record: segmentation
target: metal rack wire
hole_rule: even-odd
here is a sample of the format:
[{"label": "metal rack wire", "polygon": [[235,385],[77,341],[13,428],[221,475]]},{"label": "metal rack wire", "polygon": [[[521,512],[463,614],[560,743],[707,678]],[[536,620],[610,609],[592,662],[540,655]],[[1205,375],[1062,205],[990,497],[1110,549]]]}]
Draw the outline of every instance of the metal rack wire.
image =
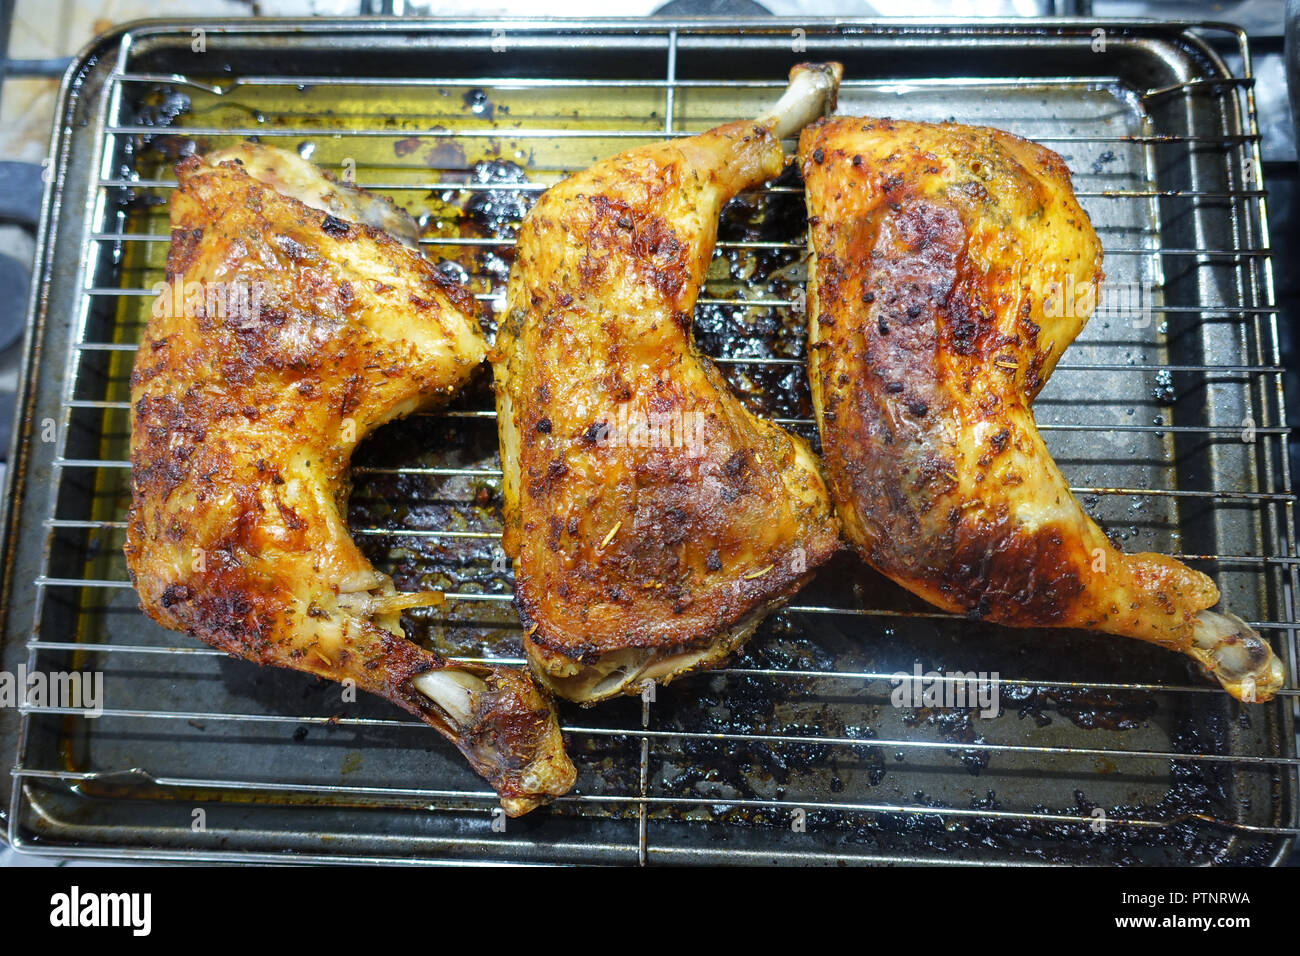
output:
[{"label": "metal rack wire", "polygon": [[[520,832],[489,830],[494,795],[441,752],[426,773],[434,741],[382,708],[339,713],[304,691],[316,708],[248,704],[210,684],[264,679],[222,670],[223,654],[143,622],[122,569],[129,365],[168,241],[162,201],[174,186],[148,150],[187,141],[206,148],[247,137],[313,147],[331,159],[381,143],[386,160],[357,164],[357,183],[426,213],[425,252],[459,262],[487,311],[501,302],[510,229],[466,229],[465,196],[530,198],[584,162],[578,156],[700,130],[780,88],[780,81],[701,78],[700,57],[738,35],[782,37],[782,25],[716,30],[668,23],[635,32],[664,62],[663,78],[566,76],[560,59],[546,78],[486,73],[444,77],[238,74],[219,78],[141,68],[143,41],[188,34],[160,27],[123,33],[93,90],[94,136],[85,197],[64,192],[62,204],[87,203],[75,250],[74,311],[57,390],[57,426],[47,485],[28,495],[44,542],[35,579],[11,584],[37,591],[22,650],[28,670],[89,661],[113,675],[112,705],[93,723],[71,708],[22,708],[7,838],[28,851],[260,861],[292,849],[298,858],[340,861],[410,859],[836,861],[1085,859],[1102,852],[1137,863],[1163,857],[1265,861],[1295,835],[1295,757],[1297,556],[1265,211],[1246,38],[1231,30],[1244,70],[1135,92],[1107,74],[846,80],[842,111],[890,100],[895,112],[927,118],[954,95],[963,120],[992,122],[1062,151],[1102,238],[1112,280],[1141,282],[1153,295],[1150,327],[1123,327],[1124,314],[1098,313],[1037,404],[1040,426],[1080,497],[1107,526],[1132,521],[1134,541],[1204,568],[1285,656],[1288,686],[1253,719],[1160,653],[1075,635],[1050,646],[1000,630],[953,645],[965,621],[913,602],[843,562],[794,600],[737,663],[633,702],[561,715],[582,774],[577,791]],[[482,389],[448,408],[419,415],[404,435],[356,462],[354,505],[414,493],[421,508],[353,524],[353,531],[383,569],[447,589],[448,611],[413,622],[419,635],[456,656],[521,664],[507,575],[492,569],[500,523],[475,501],[498,480],[494,415]],[[797,226],[778,236],[724,238],[699,303],[732,344],[712,356],[747,398],[783,425],[815,438],[805,405],[771,393],[804,391],[797,299],[786,280],[748,273],[765,259],[796,264],[804,246]],[[887,704],[898,662],[925,655],[957,671],[976,647],[1011,646],[1001,687],[1022,710],[984,733],[938,709],[906,714]],[[318,772],[319,757],[283,758],[287,730],[365,741],[374,773]],[[456,101],[408,120],[383,116],[382,97],[482,90],[500,110],[490,122]],[[605,97],[610,87],[631,98],[621,114],[545,112],[550,95]],[[832,50],[909,35],[906,27],[813,27]],[[527,178],[471,182],[474,164],[501,156],[511,143]],[[201,804],[240,807],[240,822],[188,833],[184,813]],[[1168,132],[1160,111],[1178,101],[1221,125]],[[191,97],[165,124],[139,118],[157,91]],[[201,758],[208,728],[255,739],[251,747]],[[1014,115],[1030,92],[1054,108],[1079,96],[1092,111]],[[755,205],[799,198],[799,184],[784,178],[750,199]],[[262,122],[205,125],[234,101]],[[948,36],[1011,43],[1014,33],[970,26]],[[1155,666],[1116,680],[1099,659]],[[463,26],[455,41],[487,43],[493,24]],[[434,147],[435,163],[392,146],[412,138]],[[1075,23],[1052,35],[1075,45],[1091,31]],[[1055,790],[1016,789],[1036,774],[1057,779]],[[978,773],[1012,796],[980,796]],[[1100,432],[1134,442],[1111,450],[1095,445]],[[311,682],[284,674],[269,680],[281,691]],[[1194,795],[1162,803],[1192,775]],[[1148,422],[1130,420],[1137,404],[1161,412]],[[546,148],[544,159],[528,164],[523,143]],[[1082,677],[1066,659],[1071,648],[1086,657]],[[862,643],[822,642],[848,628]],[[358,88],[382,101],[358,108]],[[520,26],[531,37],[564,31]],[[736,719],[739,699],[758,715]],[[1011,105],[984,107],[993,91]],[[69,262],[67,235],[53,249]]]}]

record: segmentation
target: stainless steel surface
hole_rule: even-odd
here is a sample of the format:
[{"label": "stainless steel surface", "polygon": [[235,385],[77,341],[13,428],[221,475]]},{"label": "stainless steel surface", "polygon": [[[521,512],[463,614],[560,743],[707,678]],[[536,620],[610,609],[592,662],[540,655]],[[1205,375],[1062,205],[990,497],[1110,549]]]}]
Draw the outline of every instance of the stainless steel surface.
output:
[{"label": "stainless steel surface", "polygon": [[[52,157],[62,177],[47,201],[22,441],[18,444],[5,567],[4,669],[101,669],[108,689],[104,716],[0,709],[0,739],[15,747],[4,787],[7,839],[27,852],[218,859],[650,862],[1276,862],[1296,835],[1296,555],[1264,200],[1245,38],[1229,29],[1147,24],[602,23],[311,22],[203,24],[208,53],[195,54],[190,24],[138,25],[99,41],[68,78]],[[167,154],[250,136],[293,147],[426,215],[428,254],[456,260],[488,309],[500,301],[515,216],[541,188],[602,154],[757,111],[795,60],[831,56],[847,64],[840,111],[991,123],[1061,151],[1106,248],[1109,280],[1150,293],[1149,321],[1121,307],[1096,315],[1035,406],[1049,445],[1086,506],[1127,548],[1173,552],[1216,577],[1227,604],[1271,638],[1288,664],[1288,688],[1274,703],[1242,709],[1172,655],[1135,642],[1077,634],[999,630],[930,610],[842,556],[766,625],[737,662],[638,699],[561,712],[580,779],[575,793],[552,808],[493,830],[492,795],[437,736],[374,701],[342,702],[334,686],[236,661],[143,619],[122,568],[129,365],[166,249]],[[449,408],[388,428],[358,454],[351,516],[362,547],[403,585],[447,588],[446,611],[408,618],[413,635],[457,656],[517,660],[519,631],[497,545],[495,420],[482,385]],[[758,410],[810,435],[796,294],[802,247],[799,181],[789,176],[731,208],[696,319],[700,341]],[[892,673],[928,670],[997,672],[1002,679],[1002,715],[891,707]],[[1247,67],[1231,76],[1207,40],[1228,40]]]}]

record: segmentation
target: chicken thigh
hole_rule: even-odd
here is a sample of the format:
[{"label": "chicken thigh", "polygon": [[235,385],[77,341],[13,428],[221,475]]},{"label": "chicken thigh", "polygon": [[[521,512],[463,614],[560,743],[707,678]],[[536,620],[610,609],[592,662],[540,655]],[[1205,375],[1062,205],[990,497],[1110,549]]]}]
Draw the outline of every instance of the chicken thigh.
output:
[{"label": "chicken thigh", "polygon": [[399,620],[403,608],[442,603],[440,592],[398,593],[389,577],[373,568],[350,538],[344,516],[350,455],[368,431],[458,391],[487,351],[470,296],[379,226],[413,239],[414,223],[385,201],[333,181],[292,153],[246,145],[207,158],[189,157],[178,165],[179,187],[172,200],[167,277],[138,351],[132,378],[132,502],[124,551],[143,609],[154,619],[240,657],[342,681],[386,697],[446,735],[497,791],[508,813],[516,815],[568,790],[575,778],[548,697],[522,669],[451,663],[405,639]]},{"label": "chicken thigh", "polygon": [[1054,152],[1001,131],[967,126],[835,117],[804,130],[798,151],[806,186],[812,256],[809,279],[810,380],[830,485],[846,535],[865,560],[891,579],[940,608],[1009,625],[1085,628],[1150,641],[1196,658],[1238,699],[1267,701],[1284,682],[1283,667],[1267,643],[1233,614],[1208,611],[1220,598],[1212,579],[1162,554],[1122,554],[1081,508],[1038,434],[1030,405],[1089,316],[1102,275],[1102,249],[1087,217],[1075,199],[1066,166]]},{"label": "chicken thigh", "polygon": [[837,547],[837,527],[818,463],[804,442],[748,411],[691,341],[695,299],[712,256],[721,207],[738,192],[772,179],[786,166],[781,141],[832,104],[841,70],[835,65],[795,67],[789,88],[771,113],[758,120],[731,123],[701,134],[629,150],[571,177],[543,194],[522,225],[508,287],[507,309],[493,354],[504,483],[505,549],[514,562],[517,604],[526,630],[525,648],[538,676],[563,697],[587,703],[721,661],[741,644],[768,612],[791,596]]}]

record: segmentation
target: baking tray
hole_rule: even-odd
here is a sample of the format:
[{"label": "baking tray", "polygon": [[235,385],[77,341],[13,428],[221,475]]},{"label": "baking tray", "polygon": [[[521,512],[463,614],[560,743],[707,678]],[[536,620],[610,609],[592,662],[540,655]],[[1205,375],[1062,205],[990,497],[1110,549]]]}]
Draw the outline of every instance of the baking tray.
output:
[{"label": "baking tray", "polygon": [[[211,860],[606,862],[1272,863],[1284,858],[1296,833],[1294,531],[1264,202],[1245,35],[1220,25],[1084,22],[317,21],[137,22],[101,37],[79,57],[64,82],[51,154],[55,185],[46,196],[6,526],[3,668],[101,671],[107,707],[98,719],[56,710],[0,710],[6,840],[28,853]],[[797,60],[832,58],[847,67],[840,112],[989,123],[1042,141],[1063,155],[1106,249],[1109,282],[1146,298],[1109,303],[1094,317],[1035,405],[1047,442],[1084,505],[1125,548],[1174,552],[1216,578],[1230,607],[1262,629],[1288,664],[1288,689],[1269,705],[1239,706],[1177,656],[1137,642],[1071,632],[1012,631],[935,612],[842,554],[723,669],[684,679],[648,698],[560,710],[580,779],[571,797],[503,827],[492,794],[440,737],[379,701],[342,702],[335,684],[243,663],[155,625],[138,611],[121,558],[130,363],[165,258],[170,165],[181,154],[250,136],[291,148],[408,206],[422,222],[426,252],[475,289],[490,328],[504,288],[515,222],[544,185],[624,147],[759,112]],[[365,551],[403,587],[445,587],[447,609],[407,616],[408,634],[456,657],[519,661],[519,626],[510,603],[511,576],[499,548],[499,462],[485,375],[447,409],[388,426],[357,453],[349,520]],[[792,173],[730,205],[696,319],[697,339],[752,407],[815,439],[802,367],[802,187]],[[962,709],[893,707],[891,674],[916,667],[1000,675],[1002,713],[989,720]]]}]

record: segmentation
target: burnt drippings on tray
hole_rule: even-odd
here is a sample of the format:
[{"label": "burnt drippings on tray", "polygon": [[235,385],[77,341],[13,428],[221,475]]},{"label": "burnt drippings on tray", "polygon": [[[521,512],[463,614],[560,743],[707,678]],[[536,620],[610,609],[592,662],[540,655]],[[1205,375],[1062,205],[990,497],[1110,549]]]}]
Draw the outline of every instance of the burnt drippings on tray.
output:
[{"label": "burnt drippings on tray", "polygon": [[[355,527],[405,527],[415,530],[471,530],[500,524],[500,478],[490,472],[497,467],[495,421],[456,417],[456,413],[478,409],[491,394],[490,377],[484,369],[453,402],[429,413],[418,413],[391,427],[381,428],[361,444],[353,458],[353,483],[348,515]],[[489,472],[484,474],[443,476],[418,473],[418,469],[435,467]],[[442,552],[443,544],[420,551],[427,560]],[[425,568],[436,573],[452,573],[450,565]],[[403,469],[402,473],[373,472],[369,469]],[[465,554],[457,554],[455,561],[463,561]]]},{"label": "burnt drippings on tray", "polygon": [[[490,375],[485,367],[462,393],[441,409],[418,414],[379,430],[362,443],[353,457],[352,489],[346,515],[358,547],[371,563],[392,577],[399,591],[426,589],[504,595],[511,594],[514,576],[499,544],[501,496],[495,420],[491,418],[455,416],[491,406]],[[509,601],[472,606],[453,603],[442,609],[404,613],[403,628],[411,639],[446,653],[484,654],[511,657],[520,655],[522,631]],[[430,475],[419,469],[461,469],[485,474]],[[486,537],[421,534],[430,531],[488,533]],[[392,530],[393,534],[369,534],[370,529]]]},{"label": "burnt drippings on tray", "polygon": [[[1047,862],[1070,862],[1077,858],[1064,847],[1088,848],[1105,856],[1082,856],[1083,860],[1124,864],[1160,862],[1162,858],[1147,852],[1152,848],[1172,852],[1167,861],[1199,864],[1234,862],[1240,865],[1258,865],[1267,861],[1270,851],[1268,844],[1252,845],[1239,856],[1232,849],[1232,835],[1227,831],[1207,826],[1193,818],[1197,813],[1230,820],[1237,817],[1230,765],[1206,761],[1176,760],[1170,762],[1170,789],[1158,802],[1104,807],[1088,797],[1086,787],[1076,789],[1073,807],[1033,806],[1032,812],[1082,817],[1091,823],[1040,823],[1014,820],[976,819],[966,823],[965,830],[985,844],[1003,841],[1025,841],[1018,849]],[[1228,728],[1224,712],[1180,716],[1170,737],[1173,751],[1191,753],[1225,753]],[[981,803],[972,802],[972,809],[1006,809],[991,791]],[[1155,828],[1126,826],[1123,821],[1169,821],[1169,827]],[[1040,845],[1043,837],[1063,847],[1054,853]]]},{"label": "burnt drippings on tray", "polygon": [[[641,738],[635,734],[583,733],[582,727],[614,728],[639,726],[642,706],[640,697],[624,696],[604,701],[597,708],[585,707],[557,699],[556,704],[561,724],[565,729],[566,749],[579,771],[579,779],[574,791],[622,795],[640,793]],[[558,804],[550,812],[574,815],[595,815],[601,817],[636,817],[639,813],[637,802],[630,801],[606,803],[597,809],[579,804]]]},{"label": "burnt drippings on tray", "polygon": [[463,101],[467,109],[474,115],[490,120],[494,117],[495,108],[485,91],[479,88],[475,88],[466,92],[463,97]]},{"label": "burnt drippings on tray", "polygon": [[1157,713],[1158,705],[1154,698],[1131,695],[1115,694],[1088,688],[1019,685],[1001,687],[1002,707],[1017,711],[1020,717],[1031,720],[1040,728],[1052,724],[1052,711],[1083,729],[1130,730],[1137,728]]},{"label": "burnt drippings on tray", "polygon": [[[537,195],[533,190],[498,188],[513,185],[527,185],[529,181],[525,170],[514,162],[498,159],[475,162],[467,177],[463,206],[464,220],[462,228],[470,228],[470,234],[493,238],[513,238]],[[490,189],[475,189],[476,185],[498,187]]]},{"label": "burnt drippings on tray", "polygon": [[[1088,796],[1085,788],[1076,789],[1069,805],[1007,805],[993,789],[971,798],[965,805],[952,804],[915,790],[906,801],[910,811],[884,814],[809,807],[805,812],[807,833],[831,834],[838,845],[879,853],[901,853],[940,857],[960,850],[970,858],[1004,858],[1009,854],[1046,863],[1129,865],[1150,864],[1210,864],[1261,865],[1268,862],[1273,848],[1262,842],[1235,849],[1232,833],[1198,822],[1196,815],[1216,815],[1232,820],[1228,781],[1231,771],[1198,762],[1174,761],[1171,765],[1172,786],[1160,801],[1150,804],[1103,806]],[[799,806],[798,798],[787,800],[788,807],[729,807],[720,798],[707,819],[734,826],[789,831],[791,824],[790,808]],[[1067,821],[956,814],[952,810],[1072,817]],[[1168,825],[1145,827],[1133,821],[1159,821]]]},{"label": "burnt drippings on tray", "polygon": [[[787,247],[729,247],[718,249],[717,257],[726,267],[721,275],[716,259],[710,272],[711,280],[700,298],[782,300],[792,305],[747,307],[707,302],[697,306],[694,325],[696,344],[704,354],[712,356],[795,359],[798,364],[723,363],[719,367],[725,379],[753,412],[776,418],[810,418],[812,405],[803,364],[806,340],[805,317],[801,307],[803,249]],[[719,241],[741,243],[788,243],[802,238],[806,224],[800,181],[791,167],[771,184],[782,189],[761,188],[742,192],[723,208],[718,234]],[[721,296],[708,286],[724,286]],[[811,428],[803,433],[805,438],[816,438]]]},{"label": "burnt drippings on tray", "polygon": [[[900,712],[901,723],[918,729],[917,739],[954,744],[951,748],[895,748],[871,742],[891,733],[869,718],[846,726],[843,706],[821,709],[825,694],[852,700],[856,692],[806,676],[702,675],[661,690],[652,714],[653,727],[730,735],[730,740],[682,739],[651,750],[651,792],[695,800],[650,811],[656,818],[744,827],[790,832],[791,810],[803,801],[901,804],[935,811],[886,814],[808,808],[806,829],[871,852],[941,854],[961,850],[1001,857],[1008,853],[1052,863],[1142,863],[1267,861],[1269,845],[1262,842],[1243,854],[1228,831],[1198,822],[1193,815],[1231,820],[1239,816],[1230,765],[1189,759],[1170,761],[1163,795],[1148,802],[1102,802],[1089,795],[1088,782],[1122,778],[1134,770],[1122,752],[1096,765],[1095,773],[1071,773],[1077,785],[1064,801],[1026,803],[1024,794],[1005,801],[994,787],[971,784],[968,800],[938,797],[924,789],[899,790],[894,780],[913,780],[918,759],[931,768],[946,758],[973,776],[1035,773],[1036,759],[961,745],[1004,741],[1002,736],[989,737],[973,708],[921,707]],[[1220,708],[1209,720],[1199,707],[1164,712],[1149,693],[1015,685],[1000,687],[1001,722],[1033,722],[1022,742],[1053,744],[1035,736],[1039,729],[1063,721],[1105,737],[1077,745],[1115,749],[1111,734],[1132,732],[1158,718],[1169,727],[1168,750],[1187,753],[1231,753],[1230,734],[1241,719]],[[768,619],[730,667],[783,672],[833,672],[844,667],[845,645],[825,623],[800,624],[801,615],[782,613]],[[969,635],[947,649],[949,673],[989,660],[985,634]],[[955,816],[943,810],[978,810],[1076,817],[1079,822]],[[1078,655],[1089,668],[1114,651],[1105,639],[1080,634]],[[744,741],[743,736],[862,738],[864,745]],[[904,642],[908,657],[919,647],[929,654],[950,643],[939,631],[931,643]],[[782,806],[734,806],[728,800],[782,801]],[[1168,822],[1159,827],[1124,826],[1125,820]],[[1042,640],[1040,633],[1019,632],[1024,641]],[[897,659],[876,671],[893,673]],[[1098,819],[1113,821],[1103,830],[1093,826]]]},{"label": "burnt drippings on tray", "polygon": [[[915,709],[903,719],[904,724],[913,727],[926,723],[947,740],[963,743],[978,744],[987,744],[986,738],[976,730],[976,718],[973,708],[936,708],[925,707]],[[988,767],[992,752],[981,748],[965,748],[948,751],[949,755],[958,760],[971,775],[975,776]]]},{"label": "burnt drippings on tray", "polygon": [[[132,117],[134,125],[158,129],[158,133],[148,132],[121,137],[122,158],[116,170],[118,179],[129,182],[168,172],[177,161],[197,151],[197,141],[187,136],[179,135],[170,128],[176,120],[190,110],[191,102],[188,96],[171,86],[164,85],[150,89],[143,94]],[[127,214],[165,205],[167,196],[152,190],[124,186],[113,189],[109,197]]]},{"label": "burnt drippings on tray", "polygon": [[135,125],[164,128],[171,127],[177,118],[191,109],[190,97],[171,86],[161,86],[149,91],[142,97],[134,118]]},{"label": "burnt drippings on tray", "polygon": [[[790,707],[790,701],[814,700],[813,679],[754,673],[689,678],[689,693],[684,681],[658,695],[654,710],[655,727],[680,727],[693,733],[726,734],[730,739],[684,737],[667,753],[653,755],[650,768],[666,793],[701,797],[753,799],[780,795],[810,773],[824,776],[831,794],[844,793],[847,773],[867,774],[872,784],[880,783],[885,773],[885,754],[870,742],[876,732],[863,722],[846,722],[829,702]],[[780,614],[770,617],[730,665],[740,671],[833,671],[835,658],[824,648],[804,637],[799,627]],[[734,735],[861,739],[863,744],[839,745],[817,742],[774,745],[769,741],[736,739]]]},{"label": "burnt drippings on tray", "polygon": [[[537,190],[504,188],[512,185],[527,186],[529,181],[526,169],[512,161],[494,158],[476,161],[465,171],[447,171],[442,178],[464,185],[430,194],[427,198],[438,214],[421,217],[422,234],[428,237],[448,235],[452,230],[458,239],[475,238],[495,241],[479,245],[432,247],[432,253],[444,260],[443,266],[452,276],[475,291],[503,298],[513,257],[513,245],[498,240],[513,240],[523,219],[539,194]],[[495,336],[498,314],[494,309],[484,307],[480,317],[490,338]]]},{"label": "burnt drippings on tray", "polygon": [[[138,133],[125,138],[129,146],[125,165],[132,173],[144,176],[170,170],[170,166],[183,157],[206,150],[209,144],[202,138],[188,135],[183,126],[177,124],[194,108],[191,97],[170,85],[163,84],[146,89],[134,106],[131,121],[134,125],[155,128],[158,132]],[[282,124],[268,121],[267,114],[255,107],[244,104],[233,98],[222,98],[224,122],[217,125],[261,126]],[[247,141],[258,142],[258,135],[248,135]]]}]

